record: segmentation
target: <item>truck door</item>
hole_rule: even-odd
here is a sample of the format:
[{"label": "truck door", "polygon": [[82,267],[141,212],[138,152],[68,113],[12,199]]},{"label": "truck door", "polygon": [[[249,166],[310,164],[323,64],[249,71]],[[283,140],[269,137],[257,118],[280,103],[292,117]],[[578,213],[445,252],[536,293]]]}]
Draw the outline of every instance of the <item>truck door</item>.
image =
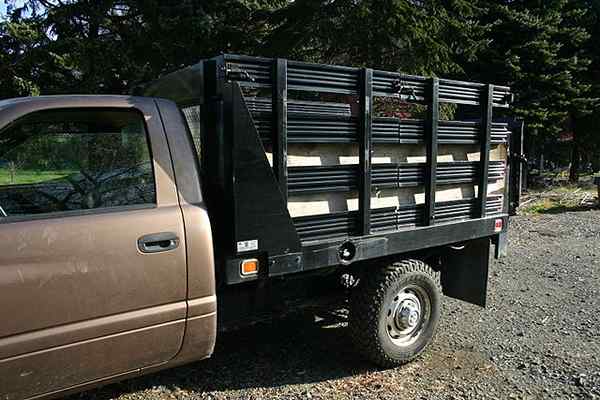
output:
[{"label": "truck door", "polygon": [[184,333],[186,310],[186,262],[183,224],[166,140],[155,103],[150,99],[107,96],[73,96],[58,98],[40,98],[0,104],[0,397],[4,399],[25,398],[112,376],[134,373],[143,367],[161,364],[173,358],[179,351]]}]

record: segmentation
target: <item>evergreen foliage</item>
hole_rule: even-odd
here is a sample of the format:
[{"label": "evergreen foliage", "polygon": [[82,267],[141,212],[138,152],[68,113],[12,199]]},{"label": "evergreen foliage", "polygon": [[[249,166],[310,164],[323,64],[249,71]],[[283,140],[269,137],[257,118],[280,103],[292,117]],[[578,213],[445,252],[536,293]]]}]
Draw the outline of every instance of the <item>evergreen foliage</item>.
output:
[{"label": "evergreen foliage", "polygon": [[129,93],[133,87],[203,58],[224,52],[284,57],[309,61],[372,67],[415,74],[440,75],[510,85],[515,93],[514,115],[525,120],[530,149],[554,143],[564,131],[573,131],[573,169],[576,177],[577,161],[598,158],[599,141],[597,131],[600,109],[600,0],[234,0],[25,0],[1,0],[7,5],[7,11],[0,23],[0,98],[30,95],[68,93]]}]

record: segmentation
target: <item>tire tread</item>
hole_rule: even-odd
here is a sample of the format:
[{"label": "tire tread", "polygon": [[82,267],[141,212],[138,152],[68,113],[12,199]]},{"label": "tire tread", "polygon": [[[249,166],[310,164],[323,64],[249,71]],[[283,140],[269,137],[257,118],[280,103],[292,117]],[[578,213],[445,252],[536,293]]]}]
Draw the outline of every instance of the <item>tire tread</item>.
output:
[{"label": "tire tread", "polygon": [[421,279],[433,280],[438,293],[442,293],[439,273],[435,272],[430,266],[419,260],[411,259],[405,259],[382,267],[378,272],[367,273],[358,288],[353,291],[350,300],[349,332],[356,349],[367,359],[383,367],[392,367],[405,364],[417,357],[420,352],[404,355],[398,359],[390,357],[385,351],[378,337],[379,312],[381,305],[384,301],[387,290],[393,283],[403,275],[414,273]]}]

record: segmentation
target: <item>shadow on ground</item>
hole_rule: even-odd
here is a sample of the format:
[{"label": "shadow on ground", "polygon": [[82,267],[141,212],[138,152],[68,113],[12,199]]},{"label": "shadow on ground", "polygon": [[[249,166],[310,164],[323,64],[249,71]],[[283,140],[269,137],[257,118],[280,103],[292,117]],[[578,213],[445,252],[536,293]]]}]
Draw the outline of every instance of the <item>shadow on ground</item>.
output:
[{"label": "shadow on ground", "polygon": [[68,400],[85,399],[109,400],[121,395],[160,386],[173,390],[179,389],[197,392],[206,392],[266,387],[275,387],[292,384],[321,382],[327,380],[351,376],[376,369],[373,365],[361,360],[353,350],[346,334],[343,315],[332,313],[315,323],[311,315],[298,316],[268,324],[262,324],[237,331],[219,334],[215,352],[212,358],[139,378],[132,379],[69,397]]}]

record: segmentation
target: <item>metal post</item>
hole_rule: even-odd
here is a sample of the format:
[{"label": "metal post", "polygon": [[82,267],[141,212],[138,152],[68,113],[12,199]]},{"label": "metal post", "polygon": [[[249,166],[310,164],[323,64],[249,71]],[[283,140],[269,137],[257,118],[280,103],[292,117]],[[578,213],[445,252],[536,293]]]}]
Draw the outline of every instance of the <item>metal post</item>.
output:
[{"label": "metal post", "polygon": [[488,181],[489,159],[492,123],[493,99],[493,85],[489,85],[483,89],[481,102],[482,110],[482,116],[480,136],[480,157],[478,183],[477,215],[482,218],[486,216],[486,210]]},{"label": "metal post", "polygon": [[211,176],[209,181],[224,189],[231,176],[228,172],[230,167],[233,162],[232,157],[232,139],[229,132],[226,128],[224,120],[227,106],[224,101],[225,93],[225,61],[223,56],[219,56],[207,61],[205,68],[206,73],[205,86],[205,105],[202,107],[207,109],[204,114],[207,118],[203,122],[206,129],[201,130],[201,139],[202,143],[201,150],[202,156],[201,162],[203,167],[211,171]]},{"label": "metal post", "polygon": [[424,225],[430,225],[434,224],[435,213],[437,166],[438,147],[437,138],[439,119],[439,78],[432,78],[430,84],[429,103],[425,128],[426,156],[425,202]]},{"label": "metal post", "polygon": [[287,86],[287,59],[275,59],[274,62],[272,80],[273,80],[272,91],[272,107],[273,129],[273,167],[285,201],[287,204],[288,192],[287,180],[288,176],[287,167],[287,95],[288,91]]},{"label": "metal post", "polygon": [[523,189],[523,164],[524,160],[523,151],[523,145],[524,121],[513,120],[509,125],[510,134],[509,137],[509,154],[507,166],[507,174],[510,183],[505,185],[505,196],[506,198],[504,211],[511,215],[515,215],[520,202],[520,196]]},{"label": "metal post", "polygon": [[361,70],[360,89],[360,104],[359,149],[359,214],[360,218],[359,225],[360,234],[365,235],[370,234],[371,196],[371,175],[372,119],[372,83],[373,73],[372,69],[365,68]]}]

